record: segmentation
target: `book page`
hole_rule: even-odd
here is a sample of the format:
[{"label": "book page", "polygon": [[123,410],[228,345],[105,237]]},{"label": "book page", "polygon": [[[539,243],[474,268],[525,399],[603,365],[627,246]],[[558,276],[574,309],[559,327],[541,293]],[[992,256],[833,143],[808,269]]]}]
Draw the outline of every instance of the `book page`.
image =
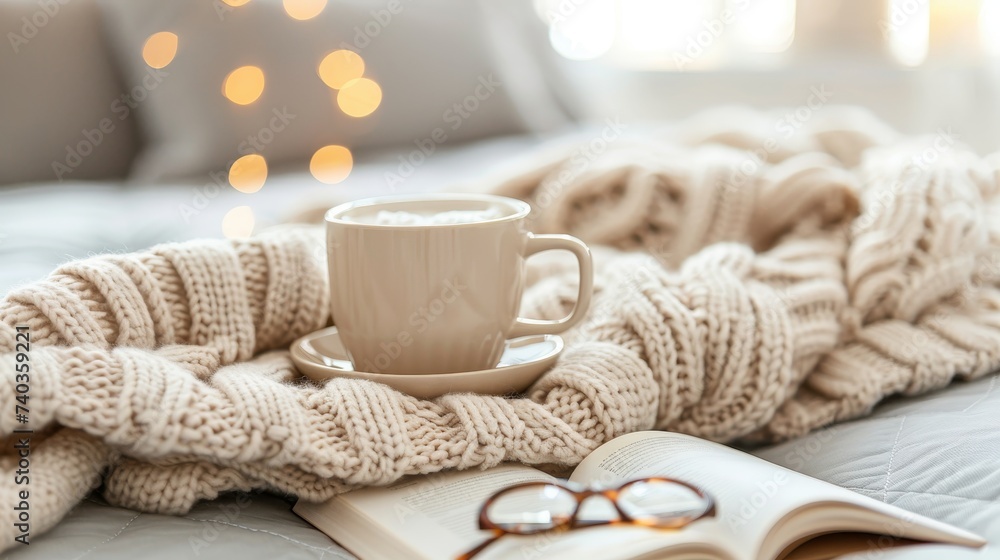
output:
[{"label": "book page", "polygon": [[734,449],[687,435],[665,432],[640,432],[617,438],[596,450],[579,465],[570,478],[576,482],[609,486],[642,476],[665,476],[693,484],[714,497],[717,507],[716,519],[698,521],[691,526],[708,535],[712,542],[729,544],[733,555],[739,557],[773,556],[787,544],[807,535],[838,530],[867,530],[871,532],[972,545],[982,541],[974,535],[939,522],[918,516],[825,482],[795,472]]},{"label": "book page", "polygon": [[[550,475],[523,465],[504,465],[485,471],[473,470],[441,473],[422,477],[409,477],[387,487],[358,490],[333,498],[343,502],[356,512],[376,523],[377,533],[392,535],[403,541],[427,558],[453,558],[490,536],[491,532],[478,530],[478,519],[480,508],[487,498],[500,489],[523,482],[554,480]],[[351,549],[342,537],[327,531],[329,535]]]}]

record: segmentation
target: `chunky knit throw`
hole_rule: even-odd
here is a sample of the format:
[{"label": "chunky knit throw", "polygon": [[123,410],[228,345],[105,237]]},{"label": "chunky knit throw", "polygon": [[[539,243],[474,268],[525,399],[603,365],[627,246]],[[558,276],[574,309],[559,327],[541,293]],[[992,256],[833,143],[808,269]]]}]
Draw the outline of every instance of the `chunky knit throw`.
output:
[{"label": "chunky knit throw", "polygon": [[[31,429],[30,492],[32,536],[49,528],[98,484],[110,502],[146,511],[183,513],[198,501],[232,489],[268,488],[320,501],[353,486],[383,484],[409,474],[492,466],[504,461],[574,465],[602,442],[627,432],[653,428],[680,431],[720,441],[785,439],[866,412],[887,395],[920,393],[984,374],[1000,366],[1000,157],[980,158],[949,138],[904,139],[862,113],[827,110],[839,118],[811,120],[792,138],[781,137],[768,117],[756,114],[688,123],[670,138],[649,134],[643,142],[605,139],[569,149],[491,188],[532,202],[535,232],[572,232],[598,250],[598,291],[588,321],[569,334],[565,355],[525,396],[507,398],[459,393],[424,402],[371,382],[340,379],[316,385],[298,376],[285,350],[291,341],[330,322],[321,226],[286,226],[242,242],[204,241],[165,245],[135,254],[101,256],[63,265],[46,280],[14,290],[0,303],[0,427],[8,437],[0,456],[0,502],[10,518],[0,524],[0,546],[10,546],[16,533],[9,504],[17,504],[17,429]],[[556,259],[539,258],[531,267],[524,309],[536,317],[561,317],[573,303],[575,274]],[[18,326],[31,331],[29,424],[16,417]]]}]

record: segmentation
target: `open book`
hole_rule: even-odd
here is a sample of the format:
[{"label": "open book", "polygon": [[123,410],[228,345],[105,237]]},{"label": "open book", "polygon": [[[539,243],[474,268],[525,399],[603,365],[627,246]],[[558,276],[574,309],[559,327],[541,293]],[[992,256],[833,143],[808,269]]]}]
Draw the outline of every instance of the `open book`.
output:
[{"label": "open book", "polygon": [[[596,449],[573,472],[569,480],[587,485],[606,485],[646,476],[666,476],[694,484],[716,498],[716,517],[699,519],[681,530],[661,530],[628,526],[608,526],[529,536],[505,536],[485,549],[476,559],[518,558],[576,559],[584,549],[590,558],[623,559],[648,558],[742,560],[818,560],[869,549],[880,550],[921,541],[980,547],[986,542],[972,533],[917,515],[784,468],[736,450],[690,436],[664,432],[639,432],[617,438]],[[293,510],[363,560],[391,560],[401,558],[436,560],[454,558],[491,535],[478,529],[478,513],[483,501],[496,491],[519,482],[554,480],[549,475],[525,465],[507,465],[488,470],[452,472],[405,479],[388,487],[364,489],[341,495],[319,505],[299,501]],[[613,507],[599,496],[586,500],[581,516],[613,515]]]}]

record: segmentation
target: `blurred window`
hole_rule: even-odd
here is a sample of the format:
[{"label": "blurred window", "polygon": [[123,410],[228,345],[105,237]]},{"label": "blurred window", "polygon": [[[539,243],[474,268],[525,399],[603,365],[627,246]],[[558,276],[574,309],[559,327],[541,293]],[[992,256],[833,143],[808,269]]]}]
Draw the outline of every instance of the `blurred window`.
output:
[{"label": "blurred window", "polygon": [[549,25],[551,46],[564,57],[576,60],[602,59],[620,67],[649,70],[693,71],[780,66],[797,54],[816,56],[838,53],[867,56],[887,55],[891,61],[907,67],[919,66],[930,58],[1000,57],[1000,0],[534,0],[538,15]]}]

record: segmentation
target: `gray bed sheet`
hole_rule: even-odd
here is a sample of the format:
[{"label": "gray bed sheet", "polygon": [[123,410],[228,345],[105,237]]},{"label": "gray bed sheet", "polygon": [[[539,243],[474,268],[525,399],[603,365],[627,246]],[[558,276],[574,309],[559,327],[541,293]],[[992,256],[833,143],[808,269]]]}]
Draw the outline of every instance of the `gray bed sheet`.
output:
[{"label": "gray bed sheet", "polygon": [[[309,203],[335,202],[372,195],[441,189],[479,180],[538,145],[538,140],[514,137],[435,154],[392,188],[386,174],[401,170],[397,156],[388,153],[358,164],[347,184],[323,187],[301,172],[275,173],[260,192],[251,196],[224,189],[185,220],[182,205],[192,206],[196,188],[203,191],[210,179],[191,185],[125,186],[117,184],[72,183],[0,188],[0,294],[19,284],[43,277],[61,262],[107,251],[134,251],[160,242],[221,235],[221,219],[233,206],[252,206],[259,226],[276,223]],[[853,556],[852,560],[877,558],[915,560],[1000,558],[1000,377],[993,375],[971,383],[958,383],[944,390],[917,398],[894,400],[879,407],[872,416],[826,429],[795,441],[754,451],[761,457],[908,510],[960,526],[987,537],[992,545],[978,551],[928,546]],[[58,527],[3,555],[14,560],[57,559],[279,558],[298,559],[347,558],[353,557],[291,512],[292,498],[254,493],[234,494],[201,504],[184,517],[147,514],[111,506],[95,495],[81,503]]]}]

